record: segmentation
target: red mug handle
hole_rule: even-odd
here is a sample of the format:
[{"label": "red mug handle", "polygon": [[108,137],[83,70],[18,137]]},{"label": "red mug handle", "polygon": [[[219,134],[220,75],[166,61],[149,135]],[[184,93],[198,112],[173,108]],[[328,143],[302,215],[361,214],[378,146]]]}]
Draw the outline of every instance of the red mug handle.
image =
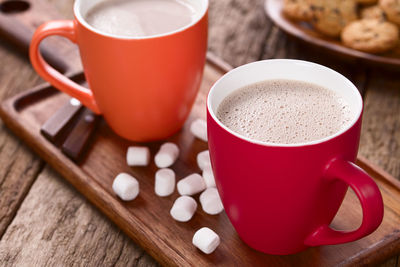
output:
[{"label": "red mug handle", "polygon": [[326,173],[326,178],[334,180],[340,180],[348,184],[352,188],[359,199],[362,207],[363,215],[362,225],[357,229],[353,231],[340,231],[330,228],[329,225],[323,225],[317,228],[305,241],[305,245],[311,246],[330,245],[345,243],[357,240],[368,235],[377,229],[382,222],[384,210],[382,197],[378,187],[371,177],[363,170],[351,162],[340,159],[336,159],[329,163]]},{"label": "red mug handle", "polygon": [[71,20],[59,20],[57,21],[53,21],[47,22],[40,26],[35,32],[32,38],[29,51],[31,63],[39,75],[55,87],[67,94],[79,100],[84,105],[97,114],[101,113],[94,99],[92,91],[74,82],[50,66],[43,58],[38,47],[43,39],[51,35],[59,35],[65,37],[75,44],[76,42],[76,33],[75,22]]}]

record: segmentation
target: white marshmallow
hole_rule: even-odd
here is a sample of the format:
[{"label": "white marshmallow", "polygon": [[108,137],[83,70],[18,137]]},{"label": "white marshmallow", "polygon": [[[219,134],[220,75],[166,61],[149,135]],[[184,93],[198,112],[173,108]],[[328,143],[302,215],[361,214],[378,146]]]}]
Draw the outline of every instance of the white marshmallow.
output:
[{"label": "white marshmallow", "polygon": [[200,195],[199,199],[202,207],[202,208],[207,214],[214,215],[221,213],[224,209],[223,205],[218,192],[216,188],[215,187],[211,187],[207,189]]},{"label": "white marshmallow", "polygon": [[175,172],[172,170],[168,168],[164,168],[157,171],[155,175],[155,192],[157,195],[162,197],[171,195],[174,191],[175,187]]},{"label": "white marshmallow", "polygon": [[139,193],[139,184],[137,180],[133,177],[130,175],[126,173],[121,173],[116,176],[116,177],[113,182],[112,187],[113,191],[123,200],[125,201],[129,201],[135,199]]},{"label": "white marshmallow", "polygon": [[192,197],[188,196],[182,196],[178,198],[177,198],[172,207],[170,211],[171,216],[176,220],[182,222],[186,222],[190,220],[194,214],[197,208],[197,204],[195,200]]},{"label": "white marshmallow", "polygon": [[197,163],[200,169],[203,170],[204,170],[204,167],[209,165],[210,167],[211,165],[209,150],[206,150],[199,153],[198,152],[197,159]]},{"label": "white marshmallow", "polygon": [[196,173],[194,173],[184,178],[177,183],[177,189],[180,195],[193,195],[202,191],[206,189],[206,185],[202,176]]},{"label": "white marshmallow", "polygon": [[179,149],[177,145],[173,143],[169,142],[162,144],[161,146],[155,157],[155,164],[160,168],[165,168],[170,166],[175,162],[178,157],[179,153]]},{"label": "white marshmallow", "polygon": [[194,136],[206,142],[207,142],[208,139],[207,134],[207,124],[205,120],[199,119],[197,119],[191,123],[190,130]]},{"label": "white marshmallow", "polygon": [[146,166],[149,164],[150,158],[150,151],[148,147],[133,146],[129,146],[127,151],[126,158],[128,166]]},{"label": "white marshmallow", "polygon": [[193,245],[200,249],[203,253],[209,254],[213,252],[218,246],[220,243],[220,239],[218,235],[212,230],[210,228],[204,227],[195,232],[192,241]]},{"label": "white marshmallow", "polygon": [[202,174],[204,180],[207,187],[207,188],[211,187],[215,187],[216,185],[212,168],[210,165],[204,168]]}]

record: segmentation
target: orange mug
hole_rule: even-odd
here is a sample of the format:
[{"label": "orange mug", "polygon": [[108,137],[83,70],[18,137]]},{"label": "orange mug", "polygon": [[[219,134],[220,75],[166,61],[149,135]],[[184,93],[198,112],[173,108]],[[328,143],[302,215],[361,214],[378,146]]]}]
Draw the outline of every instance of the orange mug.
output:
[{"label": "orange mug", "polygon": [[[201,83],[207,48],[208,16],[208,0],[195,1],[188,0],[196,9],[196,17],[191,23],[177,30],[158,35],[142,37],[132,37],[118,36],[102,32],[88,24],[85,20],[85,14],[99,1],[87,0],[76,0],[74,7],[75,20],[50,21],[40,26],[34,34],[30,47],[30,59],[33,66],[39,75],[61,91],[77,99],[84,105],[97,114],[102,114],[108,124],[118,135],[133,141],[149,141],[163,139],[177,132],[182,126],[190,111]],[[43,60],[38,48],[41,41],[51,35],[60,35],[67,38],[78,45],[85,74],[90,90],[74,82],[58,72]]]}]

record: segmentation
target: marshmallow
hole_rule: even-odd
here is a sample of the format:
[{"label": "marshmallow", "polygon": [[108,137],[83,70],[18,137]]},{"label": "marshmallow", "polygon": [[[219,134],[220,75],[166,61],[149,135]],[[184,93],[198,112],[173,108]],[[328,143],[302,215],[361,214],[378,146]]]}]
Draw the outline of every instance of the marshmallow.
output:
[{"label": "marshmallow", "polygon": [[215,187],[216,185],[212,168],[210,165],[204,168],[202,174],[204,180],[207,187],[207,188],[211,187]]},{"label": "marshmallow", "polygon": [[209,150],[206,150],[199,153],[198,152],[197,159],[197,163],[200,169],[203,170],[205,166],[211,165]]},{"label": "marshmallow", "polygon": [[176,220],[182,222],[186,222],[190,220],[194,214],[197,208],[197,204],[195,200],[192,197],[188,196],[182,196],[178,198],[177,198],[172,207],[170,211],[171,216]]},{"label": "marshmallow", "polygon": [[150,158],[150,151],[148,147],[132,146],[128,148],[126,156],[127,164],[130,166],[146,166],[149,164]]},{"label": "marshmallow", "polygon": [[206,189],[206,185],[202,176],[196,173],[194,173],[184,178],[177,183],[177,189],[180,195],[193,195],[202,191]]},{"label": "marshmallow", "polygon": [[197,119],[191,123],[190,130],[194,136],[206,142],[207,142],[208,139],[207,134],[207,124],[205,120],[199,119]]},{"label": "marshmallow", "polygon": [[177,145],[173,143],[169,142],[168,142],[161,145],[160,149],[156,155],[155,158],[155,164],[160,168],[165,168],[170,166],[175,162],[178,157],[179,153],[179,149]]},{"label": "marshmallow", "polygon": [[175,172],[172,170],[168,168],[164,168],[157,171],[155,175],[155,192],[157,195],[162,197],[171,195],[174,191],[175,185]]},{"label": "marshmallow", "polygon": [[192,241],[193,245],[200,249],[203,253],[209,254],[213,252],[218,246],[220,243],[220,239],[218,235],[212,230],[210,228],[204,227],[195,232]]},{"label": "marshmallow", "polygon": [[216,188],[215,187],[211,187],[207,189],[200,195],[199,199],[202,207],[202,208],[207,214],[214,215],[218,214],[224,210],[219,194]]},{"label": "marshmallow", "polygon": [[125,201],[129,201],[135,199],[139,193],[139,184],[137,180],[133,177],[130,175],[126,173],[121,173],[116,176],[116,177],[113,182],[112,187],[113,191],[123,200]]}]

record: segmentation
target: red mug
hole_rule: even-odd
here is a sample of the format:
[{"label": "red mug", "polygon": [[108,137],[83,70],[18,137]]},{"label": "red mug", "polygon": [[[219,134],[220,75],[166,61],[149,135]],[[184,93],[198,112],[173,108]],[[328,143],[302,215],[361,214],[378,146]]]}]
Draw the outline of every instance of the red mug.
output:
[{"label": "red mug", "polygon": [[[197,10],[196,15],[191,23],[177,30],[157,35],[141,37],[130,37],[120,36],[103,32],[89,25],[85,20],[85,15],[91,8],[103,0],[76,0],[74,6],[74,20],[50,21],[40,26],[33,36],[30,48],[30,58],[33,66],[40,76],[62,91],[80,100],[82,104],[98,114],[102,114],[108,124],[116,133],[125,138],[134,141],[149,141],[163,139],[173,134],[180,129],[189,114],[201,83],[207,48],[208,14],[208,0],[189,0],[190,4]],[[67,38],[78,45],[85,74],[90,90],[74,82],[58,72],[44,61],[38,48],[41,41],[50,35],[59,35]]]},{"label": "red mug", "polygon": [[[226,212],[232,224],[243,241],[253,248],[266,253],[282,255],[297,253],[311,246],[340,244],[357,240],[373,232],[381,224],[383,217],[383,203],[381,194],[376,184],[368,174],[354,164],[357,154],[360,136],[362,111],[363,107],[362,99],[356,87],[344,76],[326,67],[314,63],[297,60],[280,59],[255,62],[237,68],[226,74],[213,85],[207,99],[207,119],[209,151],[217,186]],[[319,140],[300,144],[275,144],[249,139],[234,132],[221,123],[216,116],[217,107],[227,95],[243,86],[270,79],[284,79],[306,81],[332,89],[349,102],[356,115],[352,122],[344,129],[332,135]],[[329,226],[340,207],[349,186],[353,189],[360,201],[363,212],[362,224],[358,229],[351,231],[341,231],[333,229]]]}]

